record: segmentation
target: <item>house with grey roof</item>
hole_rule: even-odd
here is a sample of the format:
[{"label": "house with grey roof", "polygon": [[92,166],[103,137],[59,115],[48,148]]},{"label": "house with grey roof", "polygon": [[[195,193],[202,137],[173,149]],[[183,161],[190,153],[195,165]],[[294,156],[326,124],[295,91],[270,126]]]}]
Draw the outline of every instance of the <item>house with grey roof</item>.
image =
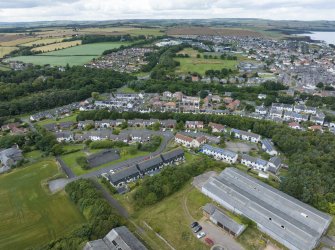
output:
[{"label": "house with grey roof", "polygon": [[184,150],[183,150],[180,148],[179,148],[161,154],[161,156],[165,166],[168,165],[177,163],[181,161],[185,160],[184,154]]},{"label": "house with grey roof", "polygon": [[220,227],[235,237],[237,237],[245,230],[246,226],[238,223],[231,218],[225,213],[216,206],[210,203],[207,203],[203,208],[204,215],[212,222],[219,227]]},{"label": "house with grey roof", "polygon": [[68,131],[65,131],[61,132],[57,132],[55,133],[56,139],[59,142],[70,142],[74,140],[74,134],[72,132]]},{"label": "house with grey roof", "polygon": [[221,160],[228,163],[236,163],[236,162],[238,158],[238,154],[232,151],[224,149],[211,146],[211,145],[206,144],[204,145],[203,145],[200,151],[201,152],[204,154],[211,156],[218,160]]},{"label": "house with grey roof", "polygon": [[276,189],[262,182],[235,168],[230,167],[224,170],[217,176],[209,178],[207,182],[202,187],[202,192],[227,209],[235,213],[243,215],[256,223],[260,230],[288,248],[294,250],[311,250],[318,246],[320,239],[326,232],[332,220],[331,216],[316,209]]},{"label": "house with grey roof", "polygon": [[257,143],[260,141],[261,137],[260,135],[254,133],[241,130],[236,129],[232,128],[230,133],[234,135],[234,137],[239,139],[248,141],[252,142]]},{"label": "house with grey roof", "polygon": [[142,174],[150,174],[150,173],[155,171],[163,167],[163,161],[161,157],[162,156],[157,156],[148,160],[141,162],[137,164],[137,167],[141,173]]},{"label": "house with grey roof", "polygon": [[23,158],[22,151],[16,147],[14,147],[10,148],[1,150],[0,148],[0,173],[6,172],[7,171],[12,167],[18,164]]},{"label": "house with grey roof", "polygon": [[123,226],[112,229],[103,239],[100,239],[88,242],[83,249],[84,250],[121,250],[119,249],[126,250],[147,250],[147,248],[135,237],[133,233],[131,233],[127,227]]},{"label": "house with grey roof", "polygon": [[55,123],[49,123],[51,124],[47,124],[43,125],[43,128],[47,130],[47,131],[54,132],[58,130],[57,124]]},{"label": "house with grey roof", "polygon": [[113,174],[110,174],[108,177],[111,184],[116,187],[121,186],[126,183],[134,181],[141,177],[141,174],[136,165],[133,165],[133,166],[126,168],[120,171]]},{"label": "house with grey roof", "polygon": [[275,156],[271,158],[270,159],[268,162],[268,171],[274,173],[272,174],[277,174],[277,173],[280,168],[282,164],[282,162],[280,158],[276,156]]},{"label": "house with grey roof", "polygon": [[261,171],[267,171],[268,169],[268,162],[262,159],[250,156],[246,154],[243,154],[241,157],[241,164],[245,165],[251,168]]},{"label": "house with grey roof", "polygon": [[266,138],[262,140],[261,141],[262,149],[267,153],[271,155],[271,156],[279,154],[278,153],[278,152],[275,148],[271,140]]}]

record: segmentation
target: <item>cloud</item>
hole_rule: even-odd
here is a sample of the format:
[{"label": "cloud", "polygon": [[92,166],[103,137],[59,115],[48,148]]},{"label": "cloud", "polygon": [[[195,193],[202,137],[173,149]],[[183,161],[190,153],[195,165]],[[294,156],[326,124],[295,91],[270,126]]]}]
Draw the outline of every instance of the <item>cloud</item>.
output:
[{"label": "cloud", "polygon": [[258,18],[281,19],[314,20],[334,20],[335,1],[323,0],[236,0],[170,0],[166,1],[152,0],[10,0],[0,0],[0,21],[26,21],[49,20],[100,20],[123,19],[166,18],[182,19],[193,18]]}]

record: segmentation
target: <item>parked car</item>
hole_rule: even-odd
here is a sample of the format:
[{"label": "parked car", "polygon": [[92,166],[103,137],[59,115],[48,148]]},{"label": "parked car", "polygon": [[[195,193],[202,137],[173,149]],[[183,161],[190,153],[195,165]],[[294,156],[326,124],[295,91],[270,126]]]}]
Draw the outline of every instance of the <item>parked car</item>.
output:
[{"label": "parked car", "polygon": [[214,245],[214,241],[213,240],[209,238],[205,238],[205,242],[209,245],[211,246]]},{"label": "parked car", "polygon": [[203,232],[201,232],[197,234],[197,238],[200,239],[206,236],[206,233],[202,231]]},{"label": "parked car", "polygon": [[199,225],[198,222],[195,222],[191,223],[191,228],[193,228]]},{"label": "parked car", "polygon": [[199,225],[197,226],[193,229],[194,234],[195,233],[197,233],[201,231],[202,229],[203,228]]}]

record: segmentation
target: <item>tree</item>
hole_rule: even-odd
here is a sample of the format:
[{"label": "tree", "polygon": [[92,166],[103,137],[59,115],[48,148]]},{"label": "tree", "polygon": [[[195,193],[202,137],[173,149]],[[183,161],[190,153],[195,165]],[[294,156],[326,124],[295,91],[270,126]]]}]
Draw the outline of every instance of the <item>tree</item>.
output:
[{"label": "tree", "polygon": [[92,98],[96,100],[99,100],[100,96],[99,92],[92,92],[91,95]]},{"label": "tree", "polygon": [[87,157],[81,156],[77,158],[76,157],[76,161],[79,166],[81,166],[81,168],[85,170],[89,169],[89,165],[86,158]]},{"label": "tree", "polygon": [[199,54],[198,53],[196,57],[198,58],[201,58],[201,55]]},{"label": "tree", "polygon": [[152,128],[154,131],[158,131],[159,130],[161,125],[160,124],[159,122],[155,122],[152,126]]}]

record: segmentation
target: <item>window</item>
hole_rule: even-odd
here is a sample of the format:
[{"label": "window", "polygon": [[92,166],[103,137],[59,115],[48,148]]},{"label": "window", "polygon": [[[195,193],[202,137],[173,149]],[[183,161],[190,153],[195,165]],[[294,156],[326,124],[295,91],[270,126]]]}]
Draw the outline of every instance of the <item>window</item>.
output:
[{"label": "window", "polygon": [[286,228],[282,225],[280,226],[284,229]]}]

